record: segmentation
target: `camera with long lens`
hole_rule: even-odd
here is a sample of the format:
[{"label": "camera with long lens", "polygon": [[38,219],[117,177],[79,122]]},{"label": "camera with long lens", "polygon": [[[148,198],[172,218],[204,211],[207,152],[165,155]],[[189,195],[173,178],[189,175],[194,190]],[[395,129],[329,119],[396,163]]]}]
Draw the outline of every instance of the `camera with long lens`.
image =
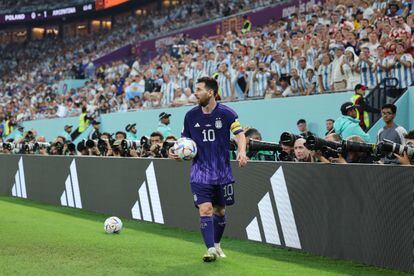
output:
[{"label": "camera with long lens", "polygon": [[23,148],[24,146],[24,151],[26,154],[32,152],[36,151],[36,148],[35,143],[24,143]]},{"label": "camera with long lens", "polygon": [[34,143],[27,143],[24,145],[24,149],[26,153],[33,152],[31,151],[35,152],[39,151],[41,149],[47,149],[49,151],[51,146],[50,143],[44,142],[36,142]]},{"label": "camera with long lens", "polygon": [[311,135],[306,138],[305,147],[309,149],[310,150],[316,151],[320,151],[325,158],[338,158],[340,153],[342,152],[342,143],[340,142],[332,141],[328,141],[317,137],[313,135]]},{"label": "camera with long lens", "polygon": [[384,140],[378,143],[378,152],[385,156],[385,155],[393,153],[397,154],[402,156],[405,152],[407,154],[408,158],[412,161],[414,161],[414,148],[406,145],[405,146],[386,139],[384,139]]},{"label": "camera with long lens", "polygon": [[74,152],[76,153],[76,145],[75,144],[70,142],[69,144],[68,142],[68,151],[69,153]]},{"label": "camera with long lens", "polygon": [[3,142],[5,143],[0,143],[0,149],[2,150],[6,150],[10,151],[14,150],[15,146],[15,144],[13,143],[7,142]]},{"label": "camera with long lens", "polygon": [[314,150],[315,151],[319,150],[326,159],[330,157],[334,158],[338,158],[340,153],[343,157],[349,152],[357,152],[370,154],[374,157],[378,155],[377,145],[368,143],[357,142],[346,140],[341,142],[331,141],[327,141],[312,135],[306,138],[305,146],[310,150]]},{"label": "camera with long lens", "polygon": [[343,140],[345,141],[342,141],[342,148],[341,146],[342,152],[354,152],[367,153],[375,156],[378,153],[376,144],[365,143],[361,142],[356,142],[347,140]]},{"label": "camera with long lens", "polygon": [[305,147],[309,149],[310,150],[321,150],[324,148],[330,148],[336,150],[341,147],[342,147],[342,143],[341,142],[329,141],[317,137],[313,135],[309,135],[311,136],[308,136],[305,143]]},{"label": "camera with long lens", "polygon": [[166,158],[167,156],[168,158],[168,153],[169,149],[175,145],[175,141],[164,141],[160,151],[162,157]]},{"label": "camera with long lens", "polygon": [[249,151],[267,151],[280,152],[282,151],[282,147],[279,144],[275,143],[262,141],[253,139],[249,139],[249,144],[248,142],[249,147]]},{"label": "camera with long lens", "polygon": [[300,138],[304,138],[302,136],[294,134],[287,132],[285,132],[281,134],[280,139],[280,143],[284,145],[293,147],[296,140]]},{"label": "camera with long lens", "polygon": [[146,136],[142,136],[140,139],[140,145],[143,151],[149,151],[151,146],[150,138],[149,138]]},{"label": "camera with long lens", "polygon": [[132,149],[138,149],[140,146],[140,141],[130,140],[125,140],[127,139],[121,141],[121,147],[124,152],[126,152]]}]

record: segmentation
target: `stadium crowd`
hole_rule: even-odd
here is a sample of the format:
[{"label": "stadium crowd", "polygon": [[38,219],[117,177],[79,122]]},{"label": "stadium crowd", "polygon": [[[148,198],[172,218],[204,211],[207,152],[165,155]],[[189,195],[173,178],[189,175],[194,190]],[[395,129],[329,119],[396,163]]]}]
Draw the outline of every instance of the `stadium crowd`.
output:
[{"label": "stadium crowd", "polygon": [[42,10],[46,10],[71,6],[75,5],[79,5],[89,3],[93,3],[95,0],[66,0],[62,1],[46,0],[38,0],[34,1],[28,0],[17,0],[13,1],[12,6],[10,0],[0,0],[0,9],[1,13],[19,13],[37,11]]},{"label": "stadium crowd", "polygon": [[[2,64],[13,70],[2,79],[0,91],[1,100],[0,121],[4,121],[0,131],[6,134],[22,120],[80,115],[84,109],[95,117],[103,113],[192,104],[196,102],[193,92],[196,80],[201,77],[208,76],[216,78],[220,86],[219,97],[222,101],[261,97],[267,98],[308,95],[353,89],[359,84],[370,89],[381,83],[386,78],[393,77],[398,79],[400,90],[412,85],[413,47],[411,34],[414,23],[414,14],[410,14],[411,6],[409,1],[326,1],[323,6],[316,5],[306,13],[296,13],[285,19],[252,29],[248,27],[215,37],[205,37],[199,40],[193,40],[185,36],[177,36],[173,44],[159,47],[157,56],[144,65],[138,60],[126,62],[120,61],[95,68],[93,61],[108,49],[114,49],[121,45],[120,39],[114,39],[113,35],[119,35],[126,26],[131,38],[130,42],[147,37],[158,27],[161,32],[181,27],[183,23],[210,16],[212,12],[206,12],[202,4],[178,7],[167,15],[159,13],[149,29],[140,28],[148,23],[149,17],[136,24],[122,24],[107,34],[100,34],[82,43],[83,38],[75,38],[64,45],[53,38],[47,38],[44,43],[30,42],[22,52],[11,49],[10,45],[4,48],[7,57]],[[89,79],[84,87],[72,90],[65,94],[57,94],[57,81],[70,76]],[[216,1],[217,12],[234,12],[243,7],[244,1],[230,1],[225,5]],[[34,56],[43,62],[35,65],[25,55]],[[253,4],[268,4],[272,1],[258,1]],[[98,36],[101,43],[94,43]],[[27,62],[16,62],[20,59]]]},{"label": "stadium crowd", "polygon": [[[24,44],[13,43],[5,45],[0,45],[0,50],[2,57],[0,63],[0,72],[2,76],[0,80],[0,122],[7,118],[14,117],[17,121],[70,116],[80,114],[80,101],[88,102],[88,106],[103,110],[105,112],[138,109],[141,104],[134,103],[116,93],[116,100],[112,105],[111,101],[115,85],[117,91],[121,90],[125,96],[125,78],[138,70],[142,74],[142,70],[131,62],[129,65],[121,60],[97,69],[92,61],[122,46],[171,31],[181,28],[187,24],[195,24],[241,11],[268,5],[273,1],[267,0],[247,1],[233,0],[219,1],[213,0],[196,3],[189,0],[184,0],[180,6],[140,16],[130,16],[115,22],[112,30],[94,33],[89,36],[67,37],[62,40],[53,36],[49,36],[39,41],[30,41]],[[63,95],[57,95],[58,81],[69,78],[91,78],[91,82],[83,88]],[[105,104],[112,108],[99,108],[100,97],[104,96]],[[212,6],[216,9],[206,9]],[[98,96],[96,91],[102,92]]]}]

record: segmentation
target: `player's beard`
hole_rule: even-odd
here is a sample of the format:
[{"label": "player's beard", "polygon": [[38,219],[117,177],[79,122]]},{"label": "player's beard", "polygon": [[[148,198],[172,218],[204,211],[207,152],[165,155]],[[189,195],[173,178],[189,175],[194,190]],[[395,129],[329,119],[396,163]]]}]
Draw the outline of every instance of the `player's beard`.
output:
[{"label": "player's beard", "polygon": [[210,100],[210,99],[211,98],[207,97],[203,99],[200,98],[199,100],[199,104],[201,107],[205,107],[209,104]]}]

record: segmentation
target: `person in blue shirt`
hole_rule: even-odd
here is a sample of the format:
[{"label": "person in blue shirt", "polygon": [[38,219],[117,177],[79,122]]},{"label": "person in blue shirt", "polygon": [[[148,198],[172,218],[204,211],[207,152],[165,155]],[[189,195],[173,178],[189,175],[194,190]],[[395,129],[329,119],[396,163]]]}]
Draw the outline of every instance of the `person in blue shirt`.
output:
[{"label": "person in blue shirt", "polygon": [[172,135],[172,131],[170,125],[169,127],[170,121],[170,116],[172,115],[165,112],[163,112],[159,114],[159,122],[160,120],[158,127],[156,131],[161,133],[164,136],[162,137],[167,137]]},{"label": "person in blue shirt", "polygon": [[65,138],[66,142],[71,142],[72,140],[72,139],[71,135],[73,126],[71,125],[65,125],[64,127],[64,131],[61,136]]},{"label": "person in blue shirt", "polygon": [[370,136],[362,130],[359,119],[357,119],[357,115],[356,106],[351,102],[347,102],[341,105],[341,110],[342,116],[335,121],[334,125],[334,129],[335,133],[341,136],[343,140],[345,140],[352,136],[358,136],[364,140],[364,142],[370,142]]},{"label": "person in blue shirt", "polygon": [[125,128],[127,135],[127,139],[130,140],[139,140],[137,132],[136,123],[132,123],[134,124],[128,124]]},{"label": "person in blue shirt", "polygon": [[[197,146],[197,154],[192,161],[190,173],[190,184],[195,204],[199,210],[200,222],[200,228],[207,250],[202,259],[206,262],[215,261],[217,257],[226,257],[219,244],[226,225],[225,207],[234,204],[234,191],[233,187],[234,179],[230,163],[230,132],[234,135],[238,147],[238,151],[236,159],[241,167],[245,166],[247,162],[246,149],[246,139],[242,128],[238,120],[238,116],[233,109],[215,101],[215,97],[218,93],[218,84],[214,78],[204,77],[197,80],[195,95],[199,104],[186,113],[182,136],[193,140]],[[180,160],[171,147],[169,157],[173,159]]]}]

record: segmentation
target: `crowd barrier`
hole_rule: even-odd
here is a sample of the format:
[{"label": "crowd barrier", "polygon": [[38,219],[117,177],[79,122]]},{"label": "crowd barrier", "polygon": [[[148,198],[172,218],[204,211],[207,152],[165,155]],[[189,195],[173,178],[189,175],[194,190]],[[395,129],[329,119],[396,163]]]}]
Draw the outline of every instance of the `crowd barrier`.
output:
[{"label": "crowd barrier", "polygon": [[[397,166],[313,164],[270,162],[249,162],[247,168],[238,168],[236,163],[232,163],[236,182],[234,186],[236,204],[227,210],[228,226],[225,232],[227,236],[271,244],[277,246],[291,248],[329,257],[351,260],[371,265],[413,272],[413,224],[414,220],[413,203],[414,167]],[[198,230],[198,211],[194,208],[193,199],[189,186],[189,162],[176,162],[171,160],[79,157],[10,156],[0,155],[0,194],[30,199],[35,201],[87,210],[131,219],[142,220],[190,230]]]}]

